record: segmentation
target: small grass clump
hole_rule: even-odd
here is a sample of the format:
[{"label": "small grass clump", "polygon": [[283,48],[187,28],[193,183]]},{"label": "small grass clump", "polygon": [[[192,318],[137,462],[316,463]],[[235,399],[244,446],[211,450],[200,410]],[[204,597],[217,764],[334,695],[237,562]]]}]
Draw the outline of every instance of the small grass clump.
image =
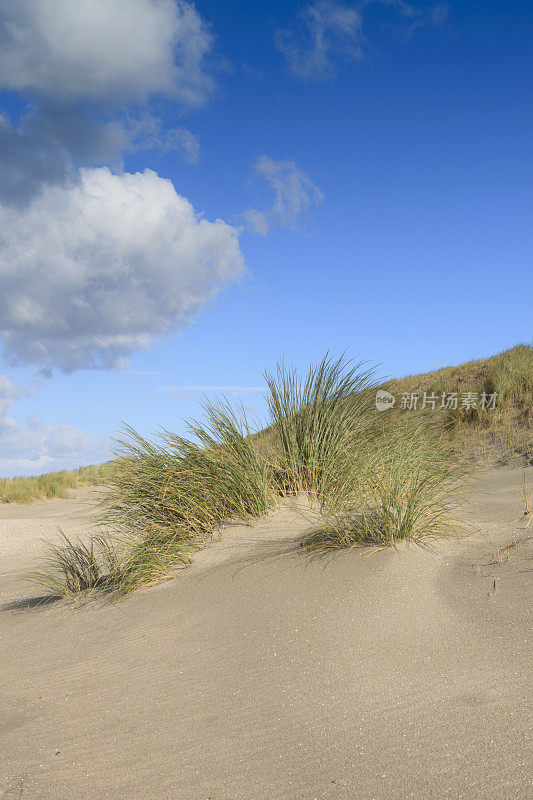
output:
[{"label": "small grass clump", "polygon": [[457,460],[457,455],[445,433],[427,420],[406,417],[396,426],[383,429],[379,437],[374,437],[364,460],[359,459],[356,482],[352,496],[340,509],[326,504],[325,525],[305,539],[302,546],[310,553],[326,549],[368,545],[391,546],[401,541],[419,541],[424,538],[448,535],[459,531],[456,521],[466,469],[463,463]]},{"label": "small grass clump", "polygon": [[103,536],[91,536],[88,542],[79,541],[73,542],[61,529],[59,542],[50,542],[48,556],[43,560],[42,569],[29,574],[26,579],[46,590],[51,597],[65,597],[77,599],[96,590],[111,588],[118,579],[120,570],[116,548],[110,538]]},{"label": "small grass clump", "polygon": [[306,540],[306,551],[359,544],[391,545],[402,539],[419,540],[424,536],[448,533],[453,529],[454,498],[463,473],[446,431],[414,416],[384,416],[376,411],[371,371],[327,356],[303,376],[281,363],[274,374],[266,373],[269,424],[260,432],[252,430],[243,408],[232,409],[227,402],[204,404],[204,422],[190,421],[184,437],[163,429],[152,442],[128,427],[118,445],[117,460],[109,481],[102,522],[113,531],[113,539],[97,540],[86,546],[66,542],[51,551],[48,587],[69,596],[97,589],[111,591],[114,596],[123,596],[159,580],[188,564],[193,553],[207,545],[223,524],[236,519],[246,523],[267,513],[282,496],[305,494],[325,520],[323,535]]}]

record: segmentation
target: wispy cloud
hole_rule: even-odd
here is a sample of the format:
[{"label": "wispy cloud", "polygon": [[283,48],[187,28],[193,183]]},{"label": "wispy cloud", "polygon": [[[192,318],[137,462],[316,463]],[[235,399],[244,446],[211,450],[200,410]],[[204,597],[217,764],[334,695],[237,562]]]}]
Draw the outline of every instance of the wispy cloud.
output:
[{"label": "wispy cloud", "polygon": [[275,160],[263,155],[257,159],[254,165],[255,174],[266,182],[274,192],[274,200],[272,205],[264,209],[249,209],[244,214],[246,222],[249,228],[260,235],[266,235],[274,224],[295,230],[298,217],[312,207],[320,204],[325,196],[311,180],[308,175],[291,160]]},{"label": "wispy cloud", "polygon": [[159,387],[158,391],[163,393],[170,399],[181,399],[185,397],[191,397],[199,393],[207,394],[212,393],[239,395],[245,395],[267,391],[265,386],[235,386],[213,385],[185,385],[183,386],[169,386]]},{"label": "wispy cloud", "polygon": [[67,424],[48,424],[36,415],[30,415],[23,422],[11,416],[14,400],[28,392],[28,387],[16,387],[6,375],[0,375],[0,476],[11,476],[15,474],[34,474],[55,469],[74,468],[82,464],[88,464],[103,461],[111,456],[109,442],[105,436],[91,437],[85,432]]},{"label": "wispy cloud", "polygon": [[19,388],[15,387],[11,380],[5,375],[0,375],[0,419],[6,416],[11,410],[14,401],[23,391]]},{"label": "wispy cloud", "polygon": [[359,61],[364,59],[363,48],[362,21],[360,12],[348,5],[327,0],[319,0],[306,6],[300,13],[299,23],[294,28],[278,30],[275,36],[276,47],[285,57],[292,73],[304,79],[326,78],[335,73],[335,58]]},{"label": "wispy cloud", "polygon": [[198,163],[200,152],[200,143],[198,137],[188,129],[182,126],[174,128],[165,128],[163,121],[159,116],[145,112],[136,117],[126,113],[121,123],[121,128],[128,142],[124,149],[133,150],[153,150],[161,154],[165,154],[169,152],[178,152],[186,162],[193,164]]},{"label": "wispy cloud", "polygon": [[323,80],[334,76],[342,62],[363,62],[372,47],[364,31],[364,15],[367,8],[374,5],[388,6],[396,11],[402,20],[387,26],[407,40],[418,29],[428,25],[441,26],[448,16],[448,2],[438,2],[423,6],[401,0],[362,0],[350,3],[333,0],[315,0],[301,10],[293,26],[275,31],[275,46],[285,57],[290,71],[296,76],[305,80]]}]

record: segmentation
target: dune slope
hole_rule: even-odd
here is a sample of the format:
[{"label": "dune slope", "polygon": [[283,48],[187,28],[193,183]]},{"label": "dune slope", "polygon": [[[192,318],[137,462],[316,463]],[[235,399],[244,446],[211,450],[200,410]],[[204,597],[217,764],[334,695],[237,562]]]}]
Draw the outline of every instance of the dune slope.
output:
[{"label": "dune slope", "polygon": [[[196,556],[193,566],[172,580],[111,607],[74,609],[62,604],[27,609],[19,600],[24,590],[11,581],[23,568],[23,551],[0,567],[0,589],[4,603],[0,616],[0,738],[0,798],[67,800],[264,800],[334,800],[403,800],[407,798],[524,800],[530,793],[531,753],[528,743],[532,652],[527,591],[531,588],[533,528],[520,519],[520,469],[480,473],[471,499],[472,536],[464,539],[378,552],[354,550],[311,560],[302,557],[295,546],[306,525],[289,507],[252,526],[226,529],[224,539]],[[507,557],[493,558],[498,546],[519,538]],[[0,522],[0,549],[8,540],[6,512]],[[34,567],[36,546],[29,536],[27,568]]]}]

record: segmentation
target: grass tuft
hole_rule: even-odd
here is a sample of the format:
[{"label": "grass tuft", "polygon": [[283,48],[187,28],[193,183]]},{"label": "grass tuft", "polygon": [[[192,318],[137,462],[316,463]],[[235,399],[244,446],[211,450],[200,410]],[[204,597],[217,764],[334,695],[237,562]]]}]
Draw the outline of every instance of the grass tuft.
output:
[{"label": "grass tuft", "polygon": [[43,559],[42,568],[26,576],[27,580],[46,589],[50,596],[77,599],[95,590],[110,589],[119,578],[119,563],[116,549],[111,539],[104,536],[92,536],[88,542],[72,541],[61,529],[59,542],[50,542],[48,555]]},{"label": "grass tuft", "polygon": [[405,417],[393,427],[383,429],[381,435],[373,438],[367,450],[359,455],[354,487],[352,495],[340,510],[336,508],[334,514],[326,515],[325,526],[308,537],[303,544],[307,552],[370,544],[390,546],[402,541],[419,541],[424,538],[448,535],[460,532],[456,521],[466,469],[463,463],[459,461],[448,436],[427,420],[421,421]]},{"label": "grass tuft", "polygon": [[276,465],[276,474],[286,493],[293,494],[304,492],[321,503],[327,503],[350,482],[354,459],[348,459],[346,455],[358,452],[375,428],[374,401],[370,394],[372,371],[361,369],[361,364],[352,365],[341,358],[333,359],[326,355],[316,367],[311,367],[305,376],[301,377],[297,370],[287,368],[283,362],[278,365],[276,374],[265,373],[265,377],[269,392],[267,399],[270,413],[270,423],[275,433],[275,443],[272,460]]}]

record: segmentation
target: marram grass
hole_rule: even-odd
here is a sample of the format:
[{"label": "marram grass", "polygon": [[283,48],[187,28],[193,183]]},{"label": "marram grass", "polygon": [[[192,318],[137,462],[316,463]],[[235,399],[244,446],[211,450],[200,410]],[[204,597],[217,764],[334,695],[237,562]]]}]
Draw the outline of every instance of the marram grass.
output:
[{"label": "marram grass", "polygon": [[0,503],[28,503],[38,499],[67,498],[69,490],[81,485],[96,485],[105,484],[109,479],[114,467],[114,462],[107,462],[103,464],[85,467],[70,471],[65,470],[56,472],[51,472],[35,477],[0,478]]},{"label": "marram grass", "polygon": [[305,492],[319,501],[328,497],[336,485],[350,478],[344,472],[347,466],[345,454],[363,444],[368,437],[373,415],[373,398],[362,390],[370,387],[371,371],[361,371],[361,365],[348,365],[344,360],[325,357],[316,367],[311,367],[303,379],[297,370],[287,368],[284,363],[279,364],[275,375],[265,374],[268,391],[267,399],[270,415],[270,424],[275,430],[277,449],[272,456],[284,478],[284,484],[292,494]]},{"label": "marram grass", "polygon": [[251,520],[268,512],[275,499],[267,461],[254,444],[243,408],[233,409],[225,402],[217,405],[205,402],[205,424],[193,421],[188,424],[188,438],[163,430],[155,442],[146,440],[130,428],[126,428],[126,437],[118,443],[121,465],[112,483],[103,522],[119,530],[126,545],[116,592],[123,594],[157,581],[174,568],[188,564],[192,553],[207,545],[220,526],[231,519]]},{"label": "marram grass", "polygon": [[373,452],[368,454],[365,466],[360,465],[354,494],[341,508],[337,507],[324,515],[324,526],[309,536],[302,544],[307,552],[369,544],[389,546],[401,541],[418,541],[424,538],[458,533],[457,516],[461,505],[460,491],[464,484],[465,470],[451,447],[447,436],[427,421],[416,420],[405,417],[400,424],[373,441]]},{"label": "marram grass", "polygon": [[43,588],[53,597],[67,597],[75,599],[97,590],[113,588],[111,585],[118,573],[118,565],[117,552],[112,540],[104,536],[91,536],[88,542],[72,541],[61,529],[59,542],[50,542],[48,555],[43,559],[40,570],[30,573],[26,579]]},{"label": "marram grass", "polygon": [[398,541],[446,534],[454,530],[453,518],[463,470],[444,430],[414,417],[381,415],[375,409],[371,372],[344,360],[326,357],[303,376],[281,363],[274,374],[266,374],[269,417],[263,432],[252,431],[242,407],[234,409],[226,402],[204,404],[204,422],[189,421],[186,437],[163,430],[151,441],[127,426],[118,446],[117,459],[109,481],[101,523],[112,537],[95,537],[86,545],[71,542],[63,535],[62,542],[52,547],[46,565],[36,579],[53,594],[72,597],[84,592],[105,591],[118,598],[158,581],[188,564],[193,553],[209,544],[222,525],[233,520],[250,521],[267,513],[284,495],[305,493],[322,514],[325,527],[303,542],[306,551],[364,544],[391,545]]}]

